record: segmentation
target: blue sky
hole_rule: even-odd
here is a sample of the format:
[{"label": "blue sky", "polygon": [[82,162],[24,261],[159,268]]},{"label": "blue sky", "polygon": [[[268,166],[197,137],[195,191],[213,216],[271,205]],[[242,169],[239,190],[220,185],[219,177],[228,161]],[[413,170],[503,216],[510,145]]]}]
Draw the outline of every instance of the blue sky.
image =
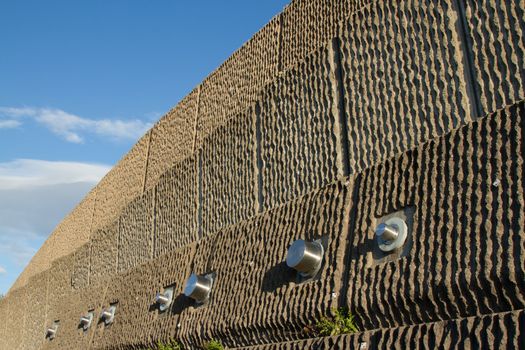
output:
[{"label": "blue sky", "polygon": [[147,129],[284,7],[289,0],[175,1],[109,0],[73,1],[69,0],[0,1],[0,293],[5,293],[56,225],[127,151]]}]

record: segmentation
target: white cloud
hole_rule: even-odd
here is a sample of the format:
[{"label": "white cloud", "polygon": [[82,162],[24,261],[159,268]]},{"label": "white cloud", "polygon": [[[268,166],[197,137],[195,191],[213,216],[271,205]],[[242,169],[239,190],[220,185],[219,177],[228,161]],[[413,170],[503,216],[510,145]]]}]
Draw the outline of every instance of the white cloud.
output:
[{"label": "white cloud", "polygon": [[73,143],[82,143],[84,139],[83,133],[94,134],[115,139],[137,139],[141,136],[151,127],[151,123],[145,122],[138,119],[131,120],[105,119],[98,120],[85,118],[69,113],[59,109],[25,107],[21,108],[11,107],[0,107],[0,116],[11,118],[30,118],[44,126],[54,133]]},{"label": "white cloud", "polygon": [[5,268],[1,266],[0,267],[0,276],[2,274],[6,274],[7,272]]},{"label": "white cloud", "polygon": [[0,163],[0,190],[27,189],[32,187],[84,182],[92,183],[96,183],[110,170],[110,166],[97,164],[74,162],[45,161],[41,160],[25,159],[19,159],[13,161]]},{"label": "white cloud", "polygon": [[0,265],[5,266],[25,266],[46,238],[56,226],[109,170],[110,166],[105,165],[74,162],[61,162],[25,159],[8,162],[0,163]]},{"label": "white cloud", "polygon": [[21,125],[21,122],[17,120],[9,119],[7,120],[0,120],[0,129],[16,128],[17,127]]}]

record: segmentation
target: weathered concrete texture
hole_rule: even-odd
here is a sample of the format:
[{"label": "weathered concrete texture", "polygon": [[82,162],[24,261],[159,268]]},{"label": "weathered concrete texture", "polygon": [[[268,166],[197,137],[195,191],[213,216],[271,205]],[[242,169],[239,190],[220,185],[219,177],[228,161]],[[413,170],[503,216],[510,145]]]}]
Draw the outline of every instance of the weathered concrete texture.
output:
[{"label": "weathered concrete texture", "polygon": [[[523,259],[525,243],[525,218],[523,141],[524,137],[525,105],[521,103],[508,109],[457,130],[446,136],[367,170],[360,177],[357,209],[355,219],[356,226],[349,268],[348,305],[358,314],[364,329],[384,328],[521,309],[525,307],[525,269]],[[373,266],[372,249],[377,218],[408,206],[414,206],[413,245],[408,257],[392,262]]]},{"label": "weathered concrete texture", "polygon": [[93,189],[87,195],[72,211],[56,228],[32,259],[28,266],[19,277],[10,290],[14,290],[26,284],[31,276],[35,275],[50,268],[53,260],[73,252],[83,244],[87,242],[91,233],[92,221],[95,204],[96,191]]},{"label": "weathered concrete texture", "polygon": [[6,310],[6,320],[8,320],[5,330],[6,338],[2,339],[2,345],[4,349],[22,349],[25,342],[24,337],[25,322],[27,315],[26,308],[28,301],[28,292],[27,285],[11,292],[7,301]]},{"label": "weathered concrete texture", "polygon": [[123,210],[130,202],[143,193],[146,162],[148,151],[151,130],[143,136],[137,143],[101,181],[96,187],[97,195],[93,224],[95,228],[100,228],[105,227],[116,220]]},{"label": "weathered concrete texture", "polygon": [[147,190],[155,186],[160,176],[178,162],[189,156],[193,153],[195,134],[195,126],[197,115],[197,109],[199,98],[199,88],[196,88],[155,124],[151,132],[151,138],[146,173],[146,182],[145,189]]},{"label": "weathered concrete texture", "polygon": [[[88,349],[92,342],[96,325],[99,321],[99,317],[101,313],[101,302],[103,299],[107,288],[107,284],[95,284],[81,290],[77,290],[70,294],[62,300],[60,320],[57,336],[52,340],[46,339],[44,340],[42,349]],[[80,321],[80,317],[86,315],[88,311],[92,311],[96,314],[91,327],[86,332],[81,328]],[[47,327],[54,321],[51,319]]]},{"label": "weathered concrete texture", "polygon": [[107,277],[117,273],[118,249],[118,228],[119,222],[117,221],[105,228],[97,230],[92,234],[91,241],[90,270],[90,284],[91,284]]},{"label": "weathered concrete texture", "polygon": [[[169,253],[131,269],[122,274],[115,280],[108,283],[109,287],[103,303],[104,307],[117,301],[117,311],[114,324],[108,326],[98,324],[94,341],[96,349],[144,345],[158,339],[166,340],[174,335],[178,322],[178,315],[181,309],[186,306],[187,300],[180,296],[185,280],[190,275],[191,263],[196,249],[194,244]],[[174,286],[175,299],[170,309],[161,314],[154,303],[155,293],[168,286]]]},{"label": "weathered concrete texture", "polygon": [[511,312],[432,323],[403,327],[377,330],[361,333],[313,339],[308,340],[242,348],[257,350],[272,350],[276,349],[291,350],[314,349],[318,350],[339,349],[365,349],[369,350],[382,349],[481,349],[485,350],[494,349],[506,349],[511,350],[520,349],[525,342],[525,313],[521,310]]},{"label": "weathered concrete texture", "polygon": [[281,69],[285,70],[296,65],[306,57],[307,55],[325,45],[333,38],[338,35],[340,24],[352,14],[372,1],[370,0],[339,0],[335,1],[331,0],[300,0],[291,2],[281,15],[282,20],[281,59]]},{"label": "weathered concrete texture", "polygon": [[465,12],[467,37],[477,89],[481,106],[481,115],[485,115],[505,106],[525,98],[525,63],[524,59],[525,49],[525,3],[521,1],[475,0],[461,0],[460,2]]},{"label": "weathered concrete texture", "polygon": [[119,220],[118,262],[117,267],[119,273],[148,260],[153,257],[154,241],[154,221],[155,189],[151,189],[131,202],[124,210]]},{"label": "weathered concrete texture", "polygon": [[257,211],[258,202],[256,174],[255,129],[254,111],[250,110],[230,120],[228,124],[217,129],[207,137],[204,142],[201,154],[202,184],[202,230],[205,235],[213,233],[224,227],[237,223],[254,215]]},{"label": "weathered concrete texture", "polygon": [[264,210],[289,201],[335,180],[343,171],[337,167],[337,130],[335,126],[339,116],[337,115],[335,69],[333,62],[333,46],[329,45],[310,55],[299,66],[286,72],[264,91],[257,111],[260,128],[259,152],[262,164],[261,174],[263,205]]},{"label": "weathered concrete texture", "polygon": [[344,88],[344,97],[348,126],[349,156],[350,174],[359,171],[434,137],[441,135],[470,120],[471,114],[467,91],[463,60],[457,27],[458,16],[451,1],[420,0],[416,1],[376,1],[355,14],[344,24],[341,36],[341,54]]},{"label": "weathered concrete texture", "polygon": [[197,124],[196,147],[200,148],[205,137],[217,127],[223,124],[232,117],[243,112],[257,100],[263,87],[275,78],[278,72],[279,48],[279,32],[280,28],[279,17],[276,17],[257,33],[207,78],[201,83]]},{"label": "weathered concrete texture", "polygon": [[72,292],[72,280],[71,280],[75,257],[74,253],[71,253],[54,261],[50,270],[49,268],[48,285],[48,315],[50,318],[54,318],[60,315],[61,306],[62,301]]},{"label": "weathered concrete texture", "polygon": [[89,242],[82,246],[77,249],[74,253],[74,264],[72,267],[71,285],[73,289],[81,289],[86,287],[89,285],[90,271],[90,265],[91,243]]},{"label": "weathered concrete texture", "polygon": [[[23,308],[26,315],[26,319],[22,344],[24,344],[22,348],[30,350],[38,349],[43,345],[46,325],[47,301],[49,270],[48,270],[31,277],[27,285],[28,295],[27,305]],[[0,332],[0,339],[7,339],[3,337]]]},{"label": "weathered concrete texture", "polygon": [[7,342],[6,328],[9,321],[7,317],[7,312],[9,301],[10,299],[7,297],[3,297],[5,298],[0,299],[0,339],[1,339]]},{"label": "weathered concrete texture", "polygon": [[195,155],[177,163],[162,175],[156,187],[155,213],[156,217],[155,222],[155,238],[154,257],[162,255],[168,252],[186,245],[198,239],[198,183],[199,179],[198,164],[198,159]]},{"label": "weathered concrete texture", "polygon": [[[222,231],[201,241],[193,264],[195,273],[216,273],[211,299],[206,305],[184,309],[180,317],[181,328],[177,334],[179,339],[192,348],[196,348],[212,338],[218,338],[230,347],[252,344],[272,342],[303,337],[302,330],[314,320],[327,313],[337,305],[337,297],[341,291],[341,286],[346,237],[352,184],[350,180],[348,185],[336,184],[281,207]],[[317,279],[300,283],[300,279],[296,272],[286,266],[284,262],[288,246],[296,239],[314,240],[324,236],[327,241],[324,266]]]}]

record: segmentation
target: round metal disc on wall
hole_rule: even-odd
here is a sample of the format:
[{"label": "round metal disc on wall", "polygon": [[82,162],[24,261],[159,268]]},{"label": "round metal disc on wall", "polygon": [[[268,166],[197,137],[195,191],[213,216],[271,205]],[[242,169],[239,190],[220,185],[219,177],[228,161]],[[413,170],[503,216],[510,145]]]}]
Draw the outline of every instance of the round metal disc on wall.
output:
[{"label": "round metal disc on wall", "polygon": [[312,242],[308,242],[304,240],[300,239],[293,242],[289,248],[287,253],[286,262],[287,266],[296,270],[304,277],[312,277],[316,275],[320,268],[323,260],[324,249],[321,243],[316,241]]},{"label": "round metal disc on wall", "polygon": [[[385,239],[382,237],[387,235],[385,234],[378,234],[376,228],[376,236],[378,243],[380,249],[385,252],[389,252],[394,250],[403,246],[406,240],[408,232],[408,228],[406,223],[402,218],[394,217],[387,220],[382,224],[378,226],[378,230],[381,226],[382,231],[388,232],[392,230],[396,232],[395,238],[389,239]],[[388,236],[393,238],[393,235]]]},{"label": "round metal disc on wall", "polygon": [[212,283],[212,279],[207,276],[203,276],[192,273],[188,279],[186,283],[184,291],[184,295],[193,299],[197,302],[202,303],[206,301],[209,297],[211,291]]}]

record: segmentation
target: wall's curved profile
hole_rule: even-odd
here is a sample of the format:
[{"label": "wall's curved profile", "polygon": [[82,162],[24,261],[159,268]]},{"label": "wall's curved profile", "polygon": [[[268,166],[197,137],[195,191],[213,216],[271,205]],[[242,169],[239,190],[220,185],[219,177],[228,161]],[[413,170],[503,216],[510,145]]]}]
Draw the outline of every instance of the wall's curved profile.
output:
[{"label": "wall's curved profile", "polygon": [[[524,198],[525,102],[525,2],[516,0],[295,0],[163,117],[57,227],[0,304],[0,349],[132,349],[175,338],[187,348],[198,348],[213,338],[230,348],[273,349],[321,349],[430,348],[517,349],[525,344],[525,202]],[[325,247],[323,264],[314,279],[303,279],[285,264],[287,249],[295,239],[321,240]],[[344,305],[356,316],[359,333],[319,338],[310,330],[317,320]],[[408,236],[404,246],[389,254],[379,250],[374,230],[378,224],[395,215],[407,221]],[[209,301],[200,307],[181,294],[189,274],[215,274]],[[167,311],[160,313],[154,302],[155,294],[173,286],[174,299]],[[111,304],[117,307],[113,324],[106,325],[98,318]],[[87,331],[81,330],[79,317],[92,310],[96,320]],[[58,322],[55,339],[46,338],[46,329]]]}]

